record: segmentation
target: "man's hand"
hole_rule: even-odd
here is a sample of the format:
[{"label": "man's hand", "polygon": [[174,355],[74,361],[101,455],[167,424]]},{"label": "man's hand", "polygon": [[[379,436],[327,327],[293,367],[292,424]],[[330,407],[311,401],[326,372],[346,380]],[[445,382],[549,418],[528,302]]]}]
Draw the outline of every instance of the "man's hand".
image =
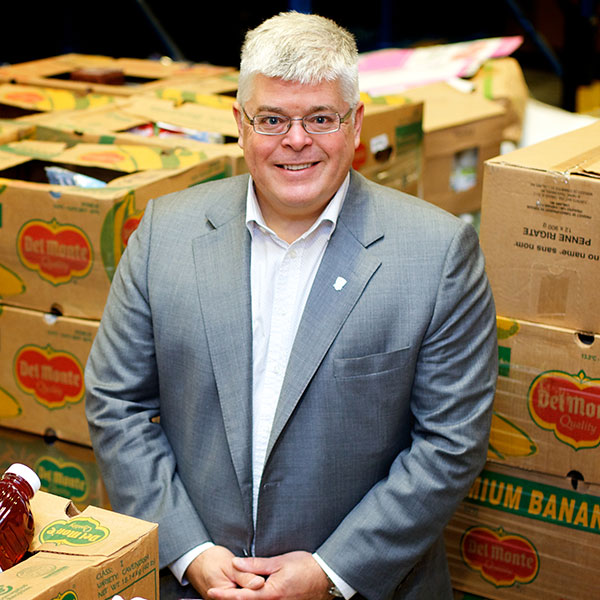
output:
[{"label": "man's hand", "polygon": [[211,598],[207,590],[218,590],[244,588],[251,590],[257,590],[264,586],[264,578],[250,572],[238,569],[233,565],[234,555],[228,550],[221,546],[215,546],[206,550],[193,560],[185,572],[185,576],[195,589],[205,598]]},{"label": "man's hand", "polygon": [[214,600],[329,600],[329,582],[324,572],[309,552],[297,551],[270,558],[234,558],[232,562],[235,569],[246,574],[250,577],[260,575],[266,578],[264,585],[260,587],[245,586],[245,589],[236,589],[232,587],[222,587],[209,589],[207,597]]}]

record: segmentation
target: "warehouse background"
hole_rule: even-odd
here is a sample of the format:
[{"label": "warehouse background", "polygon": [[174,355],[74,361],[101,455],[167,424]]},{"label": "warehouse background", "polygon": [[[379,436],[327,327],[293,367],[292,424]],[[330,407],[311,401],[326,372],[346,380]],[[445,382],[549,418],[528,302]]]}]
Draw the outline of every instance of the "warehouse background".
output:
[{"label": "warehouse background", "polygon": [[506,0],[481,3],[476,0],[452,2],[405,2],[388,0],[351,7],[347,1],[301,0],[242,3],[220,2],[191,2],[184,0],[106,0],[96,9],[76,0],[64,0],[57,3],[38,3],[33,10],[30,4],[16,2],[4,3],[2,13],[4,26],[0,47],[0,63],[15,63],[72,52],[120,57],[146,58],[168,56],[174,59],[238,67],[239,47],[246,31],[275,13],[290,9],[318,13],[336,20],[355,34],[361,52],[387,47],[407,47],[436,43],[445,43],[508,35],[523,35],[524,42],[514,55],[521,64],[533,96],[537,99],[573,111],[575,89],[600,78],[598,22],[600,6],[599,0]]}]

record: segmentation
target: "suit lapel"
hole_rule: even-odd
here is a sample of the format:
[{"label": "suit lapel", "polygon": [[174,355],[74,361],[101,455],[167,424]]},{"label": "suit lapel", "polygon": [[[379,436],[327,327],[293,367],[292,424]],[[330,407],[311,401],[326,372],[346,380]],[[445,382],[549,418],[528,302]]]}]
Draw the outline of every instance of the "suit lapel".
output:
[{"label": "suit lapel", "polygon": [[364,184],[354,175],[335,231],[330,240],[312,287],[294,342],[280,396],[267,451],[268,456],[305,390],[343,324],[363,292],[370,279],[380,265],[379,257],[368,251],[367,247],[382,235]]},{"label": "suit lapel", "polygon": [[198,284],[198,290],[228,443],[242,493],[249,503],[251,502],[251,435],[252,359],[250,277],[250,239],[245,224],[245,214],[243,202],[236,204],[236,211],[228,211],[228,203],[223,199],[225,206],[217,206],[207,216],[215,229],[193,240],[194,258]]}]

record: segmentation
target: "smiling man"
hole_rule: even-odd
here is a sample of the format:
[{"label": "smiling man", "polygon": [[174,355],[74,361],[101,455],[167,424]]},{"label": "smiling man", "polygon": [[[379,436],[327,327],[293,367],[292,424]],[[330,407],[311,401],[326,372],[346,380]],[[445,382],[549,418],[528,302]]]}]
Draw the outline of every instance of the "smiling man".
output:
[{"label": "smiling man", "polygon": [[197,598],[253,600],[345,598],[451,600],[452,594],[443,540],[443,529],[485,461],[496,372],[495,312],[476,233],[470,225],[421,200],[370,182],[350,168],[364,118],[358,85],[357,51],[353,36],[326,18],[291,12],[275,16],[248,33],[243,48],[235,116],[250,175],[205,184],[151,201],[121,260],[86,370],[87,412],[95,450],[114,509],[159,523],[162,600]]}]

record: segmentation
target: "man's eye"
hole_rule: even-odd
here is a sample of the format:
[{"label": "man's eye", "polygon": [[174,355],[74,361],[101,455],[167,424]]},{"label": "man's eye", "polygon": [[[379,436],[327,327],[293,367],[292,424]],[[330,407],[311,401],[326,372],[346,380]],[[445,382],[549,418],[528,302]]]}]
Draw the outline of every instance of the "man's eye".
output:
[{"label": "man's eye", "polygon": [[320,125],[318,126],[326,125],[330,125],[335,122],[336,114],[317,114],[309,116],[306,120],[311,124]]},{"label": "man's eye", "polygon": [[268,115],[266,116],[260,116],[256,117],[258,124],[265,127],[276,127],[281,125],[285,122],[284,118],[277,116]]}]

